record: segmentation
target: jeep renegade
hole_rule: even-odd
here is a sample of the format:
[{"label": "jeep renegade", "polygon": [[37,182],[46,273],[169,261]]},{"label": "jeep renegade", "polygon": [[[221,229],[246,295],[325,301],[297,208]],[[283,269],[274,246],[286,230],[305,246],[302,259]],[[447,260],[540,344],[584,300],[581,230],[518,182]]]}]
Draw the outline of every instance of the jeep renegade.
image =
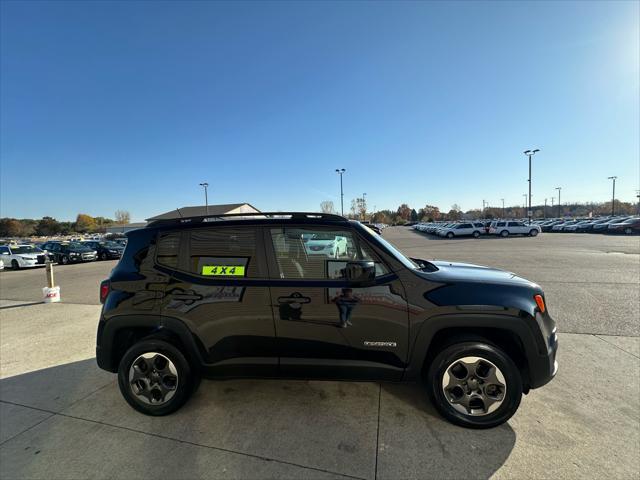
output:
[{"label": "jeep renegade", "polygon": [[484,428],[497,426],[510,418],[518,408],[522,395],[549,382],[556,373],[557,334],[540,286],[508,272],[476,265],[407,258],[385,239],[358,222],[335,215],[306,213],[262,213],[160,220],[128,233],[127,249],[107,280],[100,285],[100,299],[103,305],[97,332],[97,360],[99,367],[118,374],[119,387],[126,401],[135,409],[149,415],[167,415],[181,407],[199,385],[199,378],[279,377],[421,382],[437,411],[451,422],[467,427]]}]

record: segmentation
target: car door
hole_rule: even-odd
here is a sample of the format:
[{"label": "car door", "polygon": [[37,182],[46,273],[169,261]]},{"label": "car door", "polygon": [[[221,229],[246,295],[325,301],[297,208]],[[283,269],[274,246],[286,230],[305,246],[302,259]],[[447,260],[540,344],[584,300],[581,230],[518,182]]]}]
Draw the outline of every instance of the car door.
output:
[{"label": "car door", "polygon": [[456,227],[456,232],[455,232],[457,236],[462,236],[471,235],[473,230],[471,224],[465,223],[467,224],[461,224]]},{"label": "car door", "polygon": [[275,330],[271,308],[271,301],[267,279],[267,269],[260,229],[254,226],[216,226],[164,233],[159,236],[156,259],[157,269],[166,275],[158,279],[167,283],[156,287],[161,293],[160,309],[163,320],[167,324],[178,321],[187,326],[202,347],[204,359],[211,374],[233,376],[276,375],[278,359],[275,344]]},{"label": "car door", "polygon": [[[345,378],[382,378],[400,380],[407,360],[408,340],[408,315],[406,298],[402,284],[360,236],[349,227],[302,226],[289,225],[265,229],[265,243],[268,247],[272,308],[275,321],[277,342],[280,358],[280,370],[283,375]],[[372,285],[364,286],[350,284],[345,278],[346,263],[353,260],[370,260],[376,262],[376,278]],[[330,241],[322,252],[305,244],[306,238],[322,238]],[[334,250],[341,243],[344,249]]]}]

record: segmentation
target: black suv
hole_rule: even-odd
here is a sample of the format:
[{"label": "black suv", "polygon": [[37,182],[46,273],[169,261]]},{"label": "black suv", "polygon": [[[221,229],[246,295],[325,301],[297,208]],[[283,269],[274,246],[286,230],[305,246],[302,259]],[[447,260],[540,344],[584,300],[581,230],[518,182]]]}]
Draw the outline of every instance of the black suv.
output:
[{"label": "black suv", "polygon": [[102,260],[117,259],[121,257],[124,250],[124,246],[116,242],[112,241],[95,241],[82,241],[81,244],[95,251],[96,251],[98,259]]},{"label": "black suv", "polygon": [[103,305],[97,332],[97,363],[103,369],[117,373],[121,392],[132,407],[149,415],[164,415],[179,409],[197,388],[201,374],[211,378],[256,377],[330,378],[395,381],[422,381],[436,409],[450,421],[467,427],[486,428],[502,424],[516,412],[523,393],[546,384],[556,373],[557,334],[539,286],[514,274],[482,266],[407,258],[386,240],[359,223],[336,215],[299,213],[264,213],[253,216],[245,214],[154,221],[144,228],[129,232],[127,249],[107,280],[100,285],[100,298]]},{"label": "black suv", "polygon": [[53,258],[58,264],[66,265],[72,263],[91,261],[96,260],[97,256],[96,251],[88,247],[77,242],[63,242],[51,241],[42,244],[41,248],[46,251],[48,256]]}]

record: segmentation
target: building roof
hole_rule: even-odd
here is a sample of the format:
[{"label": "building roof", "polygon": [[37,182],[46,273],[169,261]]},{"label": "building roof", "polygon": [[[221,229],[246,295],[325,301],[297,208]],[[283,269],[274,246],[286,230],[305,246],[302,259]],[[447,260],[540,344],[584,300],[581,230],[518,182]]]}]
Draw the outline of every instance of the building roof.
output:
[{"label": "building roof", "polygon": [[248,203],[236,203],[232,204],[209,205],[207,208],[205,205],[197,206],[186,206],[145,219],[149,222],[159,220],[178,219],[188,217],[209,216],[207,215],[213,216],[234,213],[260,213],[260,211]]}]

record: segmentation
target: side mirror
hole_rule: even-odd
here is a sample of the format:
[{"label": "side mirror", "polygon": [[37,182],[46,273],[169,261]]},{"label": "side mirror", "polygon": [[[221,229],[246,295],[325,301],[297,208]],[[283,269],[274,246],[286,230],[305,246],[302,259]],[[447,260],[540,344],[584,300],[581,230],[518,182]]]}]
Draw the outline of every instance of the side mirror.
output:
[{"label": "side mirror", "polygon": [[351,283],[357,284],[359,286],[363,286],[374,285],[376,273],[375,263],[372,261],[351,261],[346,263],[346,279]]}]

